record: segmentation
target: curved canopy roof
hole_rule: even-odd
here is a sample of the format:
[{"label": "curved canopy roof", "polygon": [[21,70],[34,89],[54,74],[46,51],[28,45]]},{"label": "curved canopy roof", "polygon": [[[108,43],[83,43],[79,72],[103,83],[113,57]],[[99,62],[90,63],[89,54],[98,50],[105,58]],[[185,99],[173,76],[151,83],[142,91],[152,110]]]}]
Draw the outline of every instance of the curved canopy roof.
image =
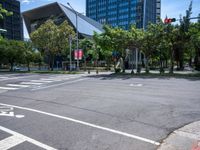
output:
[{"label": "curved canopy roof", "polygon": [[86,36],[92,36],[94,33],[94,31],[98,33],[102,33],[103,32],[102,25],[99,23],[77,12],[76,12],[68,7],[67,7],[62,4],[56,2],[47,5],[36,8],[22,13],[29,35],[31,32],[31,22],[35,21],[36,20],[40,20],[44,18],[50,18],[51,16],[55,16],[61,14],[59,13],[63,13],[66,17],[66,19],[76,30],[76,15],[77,13],[78,27],[78,31],[81,35]]}]

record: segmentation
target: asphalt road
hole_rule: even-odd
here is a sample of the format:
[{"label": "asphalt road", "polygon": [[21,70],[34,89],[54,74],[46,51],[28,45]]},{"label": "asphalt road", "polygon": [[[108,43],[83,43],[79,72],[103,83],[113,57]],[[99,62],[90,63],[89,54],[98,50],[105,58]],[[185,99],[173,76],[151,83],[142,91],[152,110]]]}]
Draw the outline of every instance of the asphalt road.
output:
[{"label": "asphalt road", "polygon": [[176,129],[194,121],[200,120],[200,80],[167,78],[120,78],[107,75],[103,76],[69,75],[14,74],[0,74],[0,150],[8,149],[15,150],[38,150],[42,149],[75,150],[156,150],[161,142],[170,133]]}]

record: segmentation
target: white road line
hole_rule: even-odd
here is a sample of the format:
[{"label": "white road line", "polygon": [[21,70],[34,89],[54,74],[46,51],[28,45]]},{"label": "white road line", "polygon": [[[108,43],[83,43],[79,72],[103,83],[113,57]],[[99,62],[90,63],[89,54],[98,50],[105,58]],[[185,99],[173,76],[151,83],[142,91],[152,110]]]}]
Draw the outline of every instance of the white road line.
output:
[{"label": "white road line", "polygon": [[30,80],[30,82],[39,82],[46,83],[50,83],[54,81],[41,80]]},{"label": "white road line", "polygon": [[18,88],[6,87],[0,87],[0,89],[5,90],[16,90],[20,88]]},{"label": "white road line", "polygon": [[7,84],[7,86],[16,87],[20,87],[25,88],[30,86],[31,85],[27,85],[15,84]]},{"label": "white road line", "polygon": [[[1,130],[13,135],[11,139],[10,140],[12,141],[13,145],[12,147],[15,146],[17,145],[14,145],[15,143],[15,142],[19,144],[23,141],[23,142],[26,141],[27,141],[40,147],[47,150],[56,150],[56,149],[40,142],[33,139],[25,136],[21,134],[11,130],[4,127],[0,126],[0,130]],[[5,143],[7,142],[3,140],[1,141],[0,142],[0,149],[3,150],[10,149],[8,148],[5,149],[3,146],[9,146],[10,143]]]},{"label": "white road line", "polygon": [[23,79],[26,78],[32,77],[36,75],[31,75],[29,76],[25,76],[15,77],[11,77],[3,79],[0,80],[1,81],[11,80],[23,78]]},{"label": "white road line", "polygon": [[106,131],[112,133],[127,137],[141,141],[155,145],[159,146],[160,144],[161,143],[145,138],[141,137],[131,134],[124,132],[109,128],[101,126],[86,122],[75,119],[68,117],[57,115],[55,114],[42,111],[30,108],[17,106],[16,105],[12,105],[1,103],[0,104],[0,105],[9,106],[7,107],[12,107],[20,109],[34,112],[42,114],[53,117],[69,121],[80,124],[94,128]]},{"label": "white road line", "polygon": [[70,82],[66,82],[58,84],[51,85],[43,87],[40,87],[32,89],[32,91],[41,90],[41,89],[45,89],[49,88],[63,85],[68,84],[79,82],[84,80],[88,80],[86,79],[78,79],[80,80],[75,80]]},{"label": "white road line", "polygon": [[19,84],[30,85],[41,85],[45,83],[43,83],[31,82],[22,82]]},{"label": "white road line", "polygon": [[63,81],[59,79],[49,79],[51,78],[47,79],[42,78],[39,80],[46,81]]},{"label": "white road line", "polygon": [[12,135],[14,136],[11,136],[5,139],[0,141],[0,149],[3,150],[7,150],[15,146],[24,142],[25,142],[25,139],[21,138],[18,137],[18,136]]}]

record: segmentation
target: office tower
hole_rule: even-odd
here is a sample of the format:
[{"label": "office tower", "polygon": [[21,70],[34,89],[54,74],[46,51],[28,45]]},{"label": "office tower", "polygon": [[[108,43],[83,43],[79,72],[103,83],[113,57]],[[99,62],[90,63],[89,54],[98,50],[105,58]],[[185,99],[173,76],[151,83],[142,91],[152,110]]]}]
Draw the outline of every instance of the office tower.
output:
[{"label": "office tower", "polygon": [[125,29],[129,29],[130,26],[134,24],[139,28],[143,28],[147,26],[149,22],[153,23],[157,23],[159,16],[160,18],[161,4],[161,0],[86,0],[86,16],[87,16],[103,24],[108,24],[114,27],[119,26],[117,27],[121,27]]},{"label": "office tower", "polygon": [[9,39],[16,40],[23,40],[23,25],[21,16],[20,7],[20,2],[16,0],[0,0],[0,5],[1,3],[2,7],[11,12],[13,12],[13,15],[11,16],[4,16],[4,17],[3,21],[1,18],[0,23],[0,29],[2,29],[6,30],[6,32],[1,34],[5,37]]}]

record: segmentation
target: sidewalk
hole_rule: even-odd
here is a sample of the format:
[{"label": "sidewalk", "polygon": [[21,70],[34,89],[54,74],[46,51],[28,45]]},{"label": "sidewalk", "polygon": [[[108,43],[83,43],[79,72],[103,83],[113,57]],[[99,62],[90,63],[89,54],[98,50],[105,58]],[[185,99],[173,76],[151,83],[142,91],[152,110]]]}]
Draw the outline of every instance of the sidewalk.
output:
[{"label": "sidewalk", "polygon": [[158,149],[159,150],[200,150],[200,121],[198,121],[185,126],[184,127],[177,130],[172,133],[166,138]]}]

